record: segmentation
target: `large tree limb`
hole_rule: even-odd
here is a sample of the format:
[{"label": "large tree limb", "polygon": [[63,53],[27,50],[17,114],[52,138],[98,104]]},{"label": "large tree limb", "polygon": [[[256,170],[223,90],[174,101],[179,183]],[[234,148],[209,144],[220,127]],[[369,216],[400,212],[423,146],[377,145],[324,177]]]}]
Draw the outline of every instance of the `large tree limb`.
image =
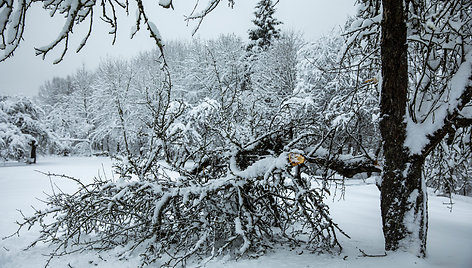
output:
[{"label": "large tree limb", "polygon": [[[472,97],[472,85],[468,85],[465,89],[461,95],[457,104],[457,107],[453,109],[453,112],[448,114],[444,120],[444,126],[438,130],[431,135],[428,136],[429,142],[424,148],[421,153],[423,157],[428,156],[431,151],[440,143],[447,134],[454,134],[456,129],[466,127],[472,125],[472,119],[460,117],[460,111],[471,101]],[[472,72],[470,78],[469,76],[469,81],[472,81]]]},{"label": "large tree limb", "polygon": [[307,162],[314,163],[318,165],[326,167],[332,170],[345,177],[350,178],[357,174],[362,173],[381,172],[382,170],[376,161],[364,156],[340,155],[330,158],[319,154],[311,157],[306,157]]}]

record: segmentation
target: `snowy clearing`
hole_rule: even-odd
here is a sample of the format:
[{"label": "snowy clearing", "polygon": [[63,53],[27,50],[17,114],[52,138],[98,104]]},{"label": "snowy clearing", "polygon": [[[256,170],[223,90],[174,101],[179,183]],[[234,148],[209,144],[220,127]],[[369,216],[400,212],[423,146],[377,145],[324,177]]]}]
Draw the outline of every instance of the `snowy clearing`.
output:
[{"label": "snowy clearing", "polygon": [[[274,246],[275,251],[257,259],[224,260],[220,259],[211,261],[205,267],[355,267],[450,267],[467,268],[472,266],[472,198],[459,196],[455,196],[452,211],[446,206],[450,199],[436,196],[431,192],[429,196],[429,216],[430,222],[428,236],[428,256],[425,260],[416,258],[412,253],[396,253],[383,257],[362,257],[360,250],[372,255],[384,254],[379,201],[379,193],[372,178],[364,182],[360,180],[349,180],[344,199],[340,199],[339,194],[327,202],[330,206],[333,217],[340,227],[350,235],[352,240],[339,236],[344,249],[340,255],[321,255],[311,254],[302,248],[291,250]],[[90,182],[94,176],[106,174],[107,178],[112,178],[111,169],[111,160],[107,158],[94,158],[78,157],[58,158],[48,157],[39,159],[37,165],[10,164],[0,164],[0,214],[0,237],[8,236],[16,230],[15,221],[20,219],[20,215],[15,209],[20,209],[27,215],[32,214],[31,205],[40,208],[42,203],[35,198],[44,198],[44,192],[51,193],[51,182],[57,184],[63,191],[73,191],[76,187],[74,182],[56,178],[50,181],[48,177],[36,171],[65,174],[79,178],[84,182]],[[21,236],[0,240],[0,268],[27,267],[43,267],[48,257],[44,255],[51,250],[42,244],[28,251],[21,250],[37,235],[37,230],[22,232]],[[139,266],[139,256],[130,256],[125,260],[119,260],[114,256],[115,252],[85,252],[54,259],[49,267],[132,267]]]}]

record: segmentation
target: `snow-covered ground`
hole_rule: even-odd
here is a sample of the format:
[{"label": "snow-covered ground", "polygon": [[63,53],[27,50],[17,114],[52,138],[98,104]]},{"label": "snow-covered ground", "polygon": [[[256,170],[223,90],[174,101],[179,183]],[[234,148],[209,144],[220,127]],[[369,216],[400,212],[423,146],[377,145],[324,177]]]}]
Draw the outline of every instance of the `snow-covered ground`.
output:
[{"label": "snow-covered ground", "polygon": [[[350,181],[347,187],[344,199],[339,200],[339,196],[329,201],[331,212],[336,222],[350,235],[351,239],[340,237],[344,250],[340,255],[317,255],[298,249],[292,251],[274,246],[275,251],[257,259],[223,260],[215,260],[207,264],[206,267],[316,267],[419,267],[449,267],[468,268],[472,267],[472,198],[455,196],[452,211],[443,203],[448,203],[449,199],[429,194],[429,210],[428,255],[427,259],[419,259],[408,253],[396,253],[383,257],[362,257],[359,249],[368,254],[383,254],[383,240],[379,207],[379,192],[370,178],[366,182],[356,180]],[[0,163],[0,236],[4,237],[16,231],[15,221],[21,219],[16,209],[20,209],[26,214],[32,214],[32,206],[41,207],[41,202],[35,198],[44,198],[44,192],[51,192],[51,183],[58,184],[63,191],[73,191],[76,187],[74,182],[55,178],[51,180],[35,170],[69,175],[89,181],[96,175],[111,177],[111,160],[104,158],[67,157],[69,158],[40,158],[37,165],[5,164]],[[0,268],[28,268],[43,267],[47,259],[48,247],[41,245],[27,251],[22,250],[37,234],[37,228],[27,232],[22,232],[21,237],[14,237],[0,241]],[[136,267],[139,263],[137,256],[126,261],[121,261],[114,258],[114,252],[87,252],[54,259],[50,267]]]}]

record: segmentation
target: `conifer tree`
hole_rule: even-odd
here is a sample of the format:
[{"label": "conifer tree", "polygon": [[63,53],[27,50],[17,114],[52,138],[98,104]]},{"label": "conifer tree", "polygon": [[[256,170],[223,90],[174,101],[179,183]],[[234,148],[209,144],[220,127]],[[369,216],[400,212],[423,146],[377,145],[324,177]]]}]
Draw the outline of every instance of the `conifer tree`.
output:
[{"label": "conifer tree", "polygon": [[282,23],[273,17],[276,10],[275,6],[278,2],[274,3],[270,0],[261,0],[256,4],[255,19],[252,20],[256,27],[249,30],[249,39],[250,41],[247,48],[249,51],[253,49],[253,47],[258,47],[265,51],[271,44],[272,40],[280,37],[280,30],[276,27]]}]

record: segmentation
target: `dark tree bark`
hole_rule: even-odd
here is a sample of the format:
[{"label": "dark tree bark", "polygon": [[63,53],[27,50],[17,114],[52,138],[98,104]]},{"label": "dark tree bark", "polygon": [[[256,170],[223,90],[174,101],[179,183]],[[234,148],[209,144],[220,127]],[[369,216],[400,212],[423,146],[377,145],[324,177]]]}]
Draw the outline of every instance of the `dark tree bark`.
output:
[{"label": "dark tree bark", "polygon": [[424,161],[424,156],[411,156],[404,144],[406,136],[406,126],[405,117],[407,101],[408,84],[407,31],[405,12],[403,1],[395,0],[383,0],[383,9],[381,51],[382,69],[382,88],[380,109],[381,113],[380,131],[382,135],[385,161],[382,177],[381,194],[381,209],[385,242],[385,249],[389,251],[402,250],[414,250],[419,256],[424,257],[426,250],[427,218],[427,196],[421,173]]}]

